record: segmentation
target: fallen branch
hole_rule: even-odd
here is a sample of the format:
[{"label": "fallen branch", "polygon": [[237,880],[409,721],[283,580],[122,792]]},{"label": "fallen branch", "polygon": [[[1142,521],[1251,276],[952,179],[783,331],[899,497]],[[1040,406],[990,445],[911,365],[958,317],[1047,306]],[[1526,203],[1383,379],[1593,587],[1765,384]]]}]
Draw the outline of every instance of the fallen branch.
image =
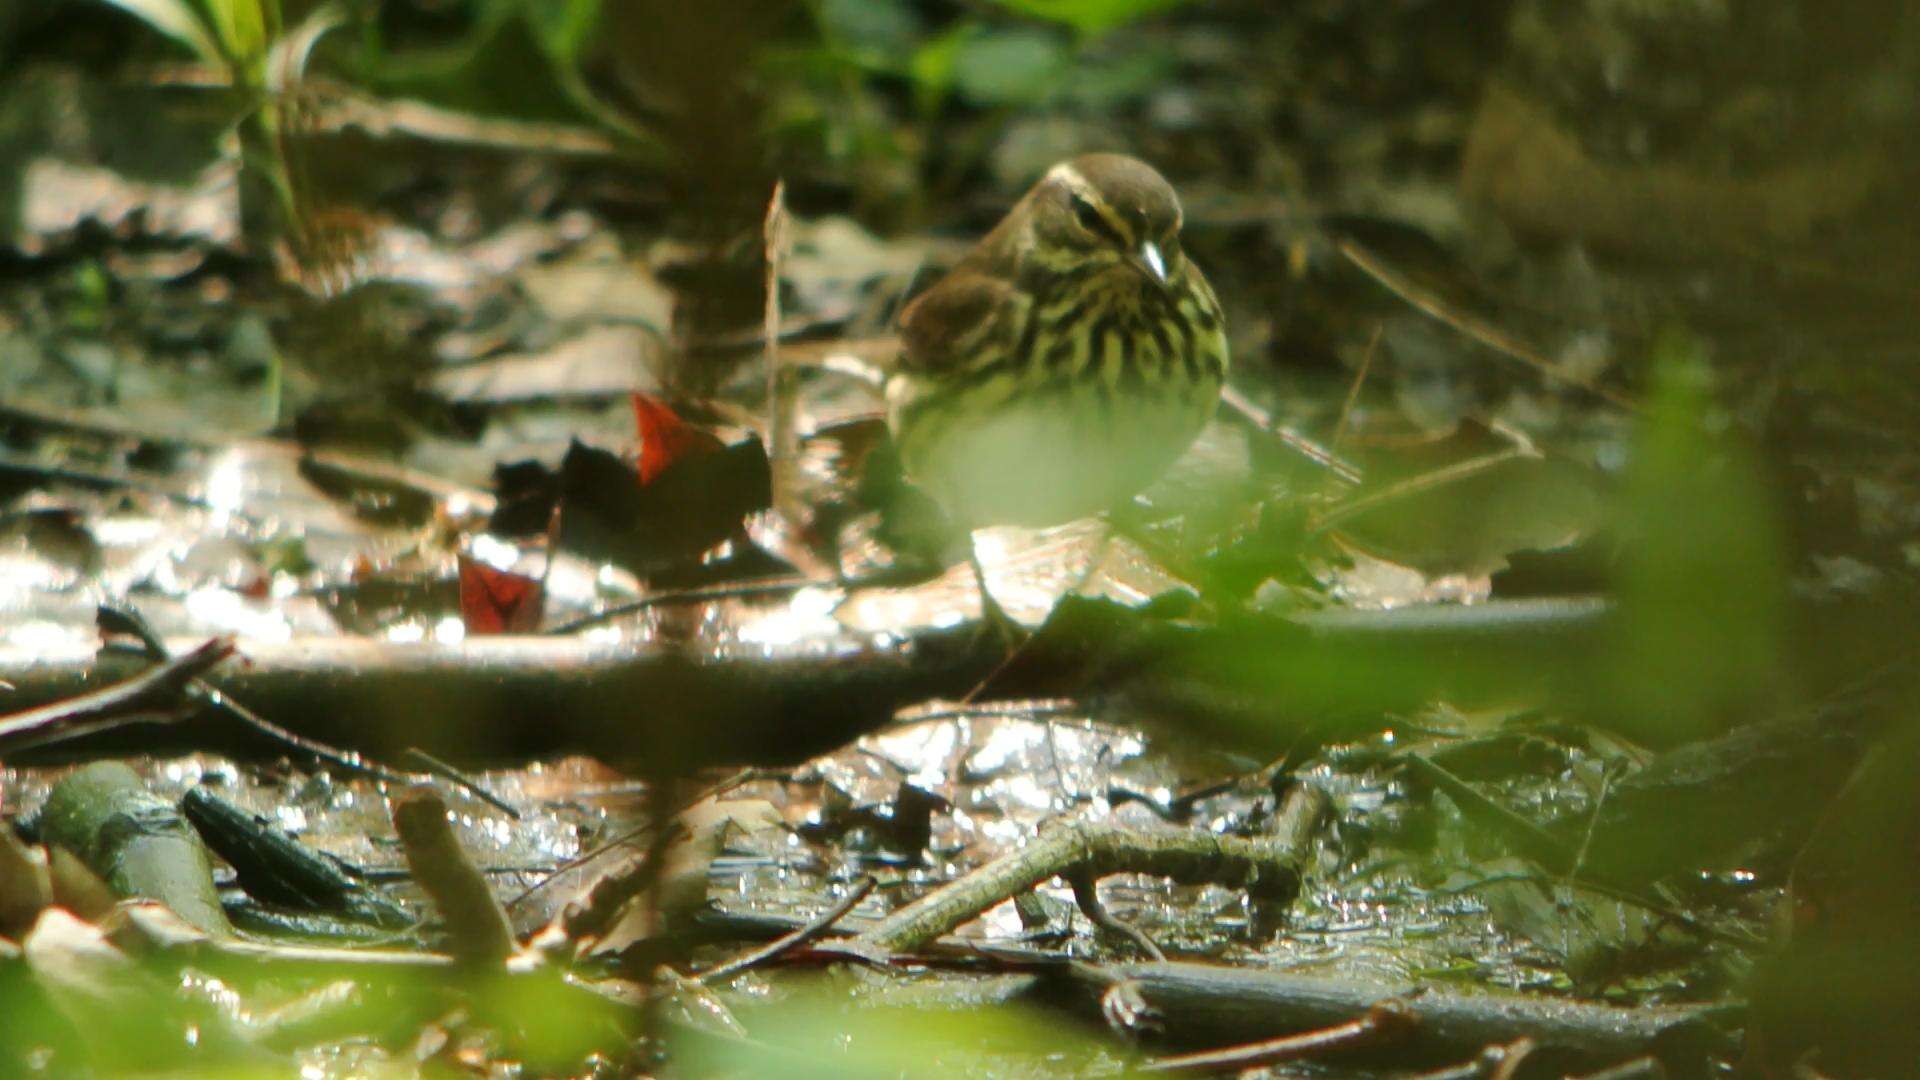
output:
[{"label": "fallen branch", "polygon": [[215,638],[176,658],[155,665],[137,675],[106,687],[0,718],[0,752],[11,752],[131,723],[177,719],[192,712],[195,706],[187,700],[186,689],[202,675],[233,653],[234,646],[230,639]]},{"label": "fallen branch", "polygon": [[1231,413],[1238,415],[1251,426],[1271,436],[1285,446],[1347,483],[1358,485],[1364,477],[1358,468],[1340,458],[1336,453],[1304,437],[1280,427],[1273,415],[1230,386],[1224,386],[1221,392],[1221,403]]},{"label": "fallen branch", "polygon": [[1296,1032],[1328,1029],[1357,1020],[1385,1001],[1404,1001],[1413,1024],[1393,1049],[1395,1063],[1456,1061],[1492,1045],[1528,1038],[1535,1046],[1534,1055],[1558,1067],[1603,1065],[1651,1053],[1690,1075],[1722,1041],[1709,1023],[1717,1010],[1701,1006],[1622,1007],[1511,993],[1461,992],[1440,988],[1188,963],[1174,962],[1100,966],[1076,964],[1067,969],[1070,978],[1100,998],[1115,985],[1126,981],[1169,1033],[1188,1044],[1243,1042]]},{"label": "fallen branch", "polygon": [[448,808],[436,789],[425,785],[412,788],[393,803],[392,818],[414,879],[429,896],[441,916],[447,932],[449,948],[462,961],[478,964],[500,963],[515,951],[516,941],[507,915],[492,893],[484,874],[476,867],[448,823]]},{"label": "fallen branch", "polygon": [[[352,774],[364,774],[374,779],[397,784],[410,784],[416,779],[365,760],[357,753],[343,751],[298,734],[266,719],[198,676],[189,680],[183,691],[192,698],[228,715],[269,738],[321,762],[333,765]],[[96,618],[103,633],[125,633],[138,639],[147,657],[156,661],[166,661],[171,653],[166,644],[136,612],[103,605],[98,610]]]},{"label": "fallen branch", "polygon": [[1297,892],[1303,848],[1295,846],[1299,833],[1278,837],[1241,838],[1194,831],[1147,830],[1083,822],[1068,822],[1044,828],[1033,844],[1007,854],[892,913],[878,925],[860,934],[859,946],[885,952],[911,952],[978,916],[983,911],[1059,875],[1139,873],[1163,876],[1184,884],[1214,884],[1243,889],[1258,898],[1290,901]]},{"label": "fallen branch", "polygon": [[697,976],[697,982],[707,985],[718,983],[749,970],[766,964],[819,938],[831,930],[872,891],[876,883],[875,879],[865,876],[840,901],[804,925],[766,945],[715,966]]},{"label": "fallen branch", "polygon": [[[415,746],[451,761],[527,757],[567,747],[616,763],[633,761],[642,751],[684,754],[689,768],[712,763],[792,763],[837,746],[886,723],[901,705],[972,685],[989,664],[978,642],[961,630],[919,636],[910,650],[882,643],[844,645],[823,656],[812,644],[769,656],[758,646],[714,647],[711,652],[629,642],[509,635],[471,637],[459,643],[399,643],[348,637],[247,641],[244,665],[233,665],[209,681],[228,703],[243,701],[314,744],[330,743],[370,755],[391,756]],[[0,650],[0,677],[19,686],[12,699],[39,705],[91,689],[101,678],[133,672],[142,663],[135,654],[104,654],[82,646]],[[194,749],[257,752],[255,738],[220,740],[209,730],[195,729]],[[153,740],[142,740],[140,750],[155,753]]]},{"label": "fallen branch", "polygon": [[142,897],[159,901],[202,932],[223,938],[233,934],[212,880],[210,859],[201,839],[176,806],[150,792],[145,782],[129,767],[115,760],[90,764],[62,779],[49,794],[41,817],[41,837],[48,846],[66,848],[103,879],[118,897]]}]

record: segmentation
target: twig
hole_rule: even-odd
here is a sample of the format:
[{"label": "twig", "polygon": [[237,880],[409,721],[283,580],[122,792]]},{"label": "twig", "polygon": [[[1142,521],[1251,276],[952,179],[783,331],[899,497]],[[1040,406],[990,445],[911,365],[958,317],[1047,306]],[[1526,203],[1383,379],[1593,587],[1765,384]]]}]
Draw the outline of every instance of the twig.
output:
[{"label": "twig", "polygon": [[816,939],[828,931],[857,906],[875,888],[876,880],[868,875],[856,882],[845,897],[801,927],[764,946],[722,963],[696,976],[697,982],[708,985],[718,983],[751,969],[762,966]]},{"label": "twig", "polygon": [[1036,720],[1062,716],[1085,716],[1088,710],[1085,704],[1069,698],[1048,698],[977,703],[943,703],[931,702],[895,713],[891,726],[902,727],[923,722],[1003,718]]},{"label": "twig", "polygon": [[[411,784],[417,782],[417,777],[399,773],[367,760],[358,753],[340,750],[298,734],[267,720],[196,674],[185,689],[192,697],[225,713],[264,735],[311,757],[349,771],[393,784]],[[170,655],[163,641],[137,612],[101,605],[96,614],[103,633],[126,633],[138,639],[146,656],[163,661]]]},{"label": "twig", "polygon": [[[549,886],[563,875],[584,865],[618,847],[632,843],[653,831],[653,822],[647,821],[613,837],[552,869],[547,875],[505,903],[506,909],[511,910]],[[749,782],[770,775],[766,769],[746,768],[738,771],[706,789],[682,806],[681,811],[729,792]]]},{"label": "twig", "polygon": [[771,578],[661,591],[547,628],[541,633],[556,636],[570,634],[657,606],[686,602],[699,602],[790,593],[809,586],[839,584],[834,582],[825,582],[803,575],[784,575]]},{"label": "twig", "polygon": [[1512,461],[1538,455],[1522,448],[1511,448],[1463,461],[1411,477],[1341,503],[1318,515],[1311,524],[1311,533],[1318,536],[1341,522],[1387,504],[1467,480]]},{"label": "twig", "polygon": [[1274,837],[1242,838],[1194,831],[1130,829],[1088,822],[1063,822],[1043,829],[1039,837],[1027,847],[1008,853],[900,909],[860,936],[862,946],[881,951],[902,952],[914,950],[968,921],[995,904],[1034,887],[1052,877],[1083,870],[1094,875],[1131,872],[1160,875],[1185,884],[1215,883],[1244,889],[1257,896],[1287,900],[1298,891],[1300,853]]},{"label": "twig", "polygon": [[666,983],[674,993],[684,995],[688,1002],[704,1011],[707,1017],[721,1025],[729,1037],[744,1039],[748,1036],[748,1031],[727,1006],[705,983],[697,979],[687,977],[671,966],[663,965],[657,969],[657,978]]},{"label": "twig", "polygon": [[125,724],[156,719],[174,719],[191,711],[185,698],[199,676],[233,654],[235,647],[231,639],[215,638],[178,658],[165,659],[134,677],[82,695],[13,714],[0,720],[0,747],[10,752]]},{"label": "twig", "polygon": [[1489,1076],[1489,1080],[1514,1080],[1526,1059],[1535,1051],[1536,1045],[1532,1039],[1523,1036],[1506,1045],[1497,1066]]},{"label": "twig", "polygon": [[1352,382],[1342,406],[1334,432],[1329,443],[1330,450],[1337,452],[1347,432],[1351,417],[1361,391],[1368,377],[1383,330],[1384,324],[1377,322],[1363,354],[1362,363]]},{"label": "twig", "polygon": [[241,703],[230,698],[223,690],[197,679],[191,691],[203,696],[207,703],[221,710],[263,735],[310,757],[347,771],[391,784],[402,785],[418,782],[418,777],[396,771],[369,760],[357,752],[338,749],[290,730],[265,719]]},{"label": "twig", "polygon": [[446,925],[450,950],[463,961],[495,964],[513,953],[516,943],[508,917],[450,826],[447,806],[436,789],[422,784],[410,789],[392,804],[392,819],[414,878],[431,899]]},{"label": "twig", "polygon": [[1272,415],[1230,386],[1222,386],[1221,402],[1255,428],[1272,436],[1284,445],[1348,483],[1357,485],[1362,482],[1362,475],[1359,469],[1327,449],[1300,435],[1280,428]]},{"label": "twig", "polygon": [[1587,878],[1555,876],[1532,872],[1509,872],[1492,874],[1464,884],[1434,890],[1441,894],[1464,893],[1507,882],[1521,882],[1544,886],[1560,886],[1589,892],[1644,909],[1701,936],[1743,948],[1753,949],[1765,946],[1765,941],[1755,936],[1736,933],[1714,927],[1688,913],[1630,889]]},{"label": "twig", "polygon": [[1145,932],[1113,915],[1099,900],[1097,889],[1097,875],[1083,867],[1068,875],[1068,880],[1078,907],[1096,927],[1117,935],[1129,941],[1153,960],[1164,961],[1168,958],[1161,948]]},{"label": "twig", "polygon": [[597,129],[540,121],[525,121],[461,112],[410,99],[382,99],[351,90],[332,81],[308,80],[324,93],[317,93],[316,127],[323,132],[359,131],[372,138],[418,138],[441,144],[454,144],[526,154],[580,157],[617,158],[633,152],[634,147]]},{"label": "twig", "polygon": [[780,346],[781,311],[780,286],[784,260],[789,244],[789,221],[785,203],[784,180],[776,181],[767,207],[763,227],[765,283],[763,346],[767,383],[768,417],[768,447],[772,480],[772,506],[793,523],[802,521],[794,475],[798,460],[797,397],[782,362]]},{"label": "twig", "polygon": [[1531,1052],[1534,1045],[1530,1039],[1523,1037],[1511,1043],[1499,1043],[1486,1046],[1473,1058],[1453,1065],[1407,1077],[1406,1080],[1488,1080],[1525,1043],[1521,1056]]},{"label": "twig", "polygon": [[448,954],[420,951],[288,944],[236,937],[215,937],[198,930],[160,902],[123,902],[108,916],[117,933],[137,937],[143,946],[142,955],[158,954],[185,966],[204,967],[226,974],[258,977],[264,973],[298,973],[303,977],[347,973],[361,977],[380,972],[451,969],[458,961]]},{"label": "twig", "polygon": [[1141,1066],[1143,1072],[1208,1071],[1242,1070],[1363,1046],[1377,1046],[1403,1038],[1418,1021],[1403,1001],[1389,1001],[1373,1005],[1362,1017],[1318,1030],[1297,1033],[1241,1046],[1156,1059]]},{"label": "twig", "polygon": [[420,763],[424,771],[444,779],[505,814],[514,821],[520,821],[522,816],[518,810],[454,767],[419,748],[415,747],[407,749],[405,756]]},{"label": "twig", "polygon": [[1551,380],[1577,388],[1629,412],[1638,413],[1638,404],[1615,391],[1565,371],[1516,338],[1479,318],[1458,310],[1423,288],[1351,239],[1336,240],[1336,249],[1358,269],[1417,310],[1488,348],[1528,366]]},{"label": "twig", "polygon": [[1399,758],[1409,769],[1446,793],[1468,817],[1492,824],[1508,837],[1522,852],[1547,864],[1557,870],[1564,870],[1572,864],[1575,851],[1559,837],[1487,796],[1422,754],[1408,753]]},{"label": "twig", "polygon": [[0,450],[0,474],[14,472],[45,480],[58,481],[101,491],[130,490],[141,491],[177,504],[202,509],[213,509],[212,504],[204,497],[147,477],[141,477],[43,462],[23,454]]},{"label": "twig", "polygon": [[1582,835],[1581,841],[1569,869],[1569,876],[1577,876],[1583,868],[1611,790],[1613,775],[1610,770],[1602,774],[1601,787],[1594,801],[1594,806]]},{"label": "twig", "polygon": [[1569,1078],[1569,1080],[1664,1080],[1668,1072],[1658,1058],[1651,1055],[1645,1055],[1601,1070]]},{"label": "twig", "polygon": [[1103,994],[1117,982],[1133,982],[1143,1005],[1159,1014],[1166,1031],[1227,1043],[1269,1038],[1274,1032],[1322,1029],[1359,1018],[1383,1002],[1419,993],[1409,1003],[1419,1021],[1406,1032],[1407,1056],[1447,1061],[1525,1036],[1557,1059],[1588,1063],[1615,1062],[1661,1049],[1667,1061],[1690,1076],[1702,1069],[1718,1013],[1714,1007],[1693,1005],[1612,1005],[1480,988],[1465,990],[1351,976],[1336,977],[1205,963],[1092,964],[1077,963],[1064,968],[1064,976],[1091,993]]}]

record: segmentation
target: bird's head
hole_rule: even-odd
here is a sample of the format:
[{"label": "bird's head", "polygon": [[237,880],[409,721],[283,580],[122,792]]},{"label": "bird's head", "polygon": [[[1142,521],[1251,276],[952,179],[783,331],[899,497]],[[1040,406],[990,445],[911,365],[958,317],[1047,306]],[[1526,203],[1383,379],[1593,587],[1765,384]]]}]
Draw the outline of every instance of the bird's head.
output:
[{"label": "bird's head", "polygon": [[1079,156],[1053,167],[1029,194],[1032,246],[1028,257],[1049,273],[1095,273],[1124,266],[1164,290],[1181,272],[1183,258],[1178,240],[1183,214],[1173,187],[1153,167],[1127,155],[1100,153]]}]

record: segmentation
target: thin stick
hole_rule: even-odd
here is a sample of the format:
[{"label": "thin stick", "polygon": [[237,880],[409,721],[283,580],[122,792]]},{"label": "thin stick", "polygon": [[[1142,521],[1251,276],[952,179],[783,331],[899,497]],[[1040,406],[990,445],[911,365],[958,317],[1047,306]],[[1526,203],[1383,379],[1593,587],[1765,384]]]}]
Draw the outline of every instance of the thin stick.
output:
[{"label": "thin stick", "polygon": [[1363,247],[1348,238],[1336,242],[1337,249],[1357,268],[1415,309],[1471,339],[1538,372],[1550,380],[1577,388],[1631,413],[1639,413],[1640,405],[1618,392],[1567,372],[1515,337],[1477,317],[1458,310],[1423,288]]},{"label": "thin stick", "polygon": [[859,944],[872,950],[894,953],[916,950],[978,916],[982,912],[1059,874],[1086,873],[1096,877],[1118,873],[1142,873],[1168,877],[1183,884],[1213,883],[1246,890],[1258,897],[1289,901],[1298,890],[1302,853],[1285,847],[1286,840],[1276,837],[1241,838],[1187,830],[1138,829],[1078,821],[1055,821],[1026,846],[1003,855],[899,909],[860,935]]},{"label": "thin stick", "polygon": [[1097,888],[1097,876],[1085,867],[1067,875],[1076,904],[1084,915],[1098,928],[1126,939],[1154,961],[1164,962],[1168,959],[1162,949],[1145,932],[1113,915],[1099,900]]},{"label": "thin stick", "polygon": [[799,511],[793,473],[798,460],[797,399],[782,363],[780,347],[781,308],[779,291],[784,259],[789,240],[789,223],[785,203],[784,180],[776,181],[765,215],[763,230],[766,269],[763,346],[767,376],[768,422],[768,443],[772,481],[772,505],[792,522],[804,520]]},{"label": "thin stick", "polygon": [[1530,1038],[1524,1036],[1508,1044],[1504,1049],[1499,1064],[1490,1075],[1489,1080],[1513,1080],[1519,1073],[1521,1066],[1536,1048],[1535,1042]]},{"label": "thin stick", "polygon": [[553,626],[542,631],[546,635],[565,635],[606,623],[623,616],[667,604],[752,597],[794,592],[812,585],[827,585],[840,583],[823,581],[803,575],[785,575],[779,577],[663,591],[652,594]]},{"label": "thin stick", "polygon": [[[511,910],[550,885],[562,875],[587,863],[618,847],[635,841],[653,831],[653,822],[647,821],[612,838],[552,869],[550,873],[505,903],[506,909]],[[769,775],[765,769],[744,768],[711,786],[681,807],[682,810],[710,799],[715,799],[751,781]]]},{"label": "thin stick", "polygon": [[1311,523],[1310,534],[1318,536],[1341,522],[1392,502],[1422,494],[1469,479],[1515,460],[1538,456],[1526,450],[1510,448],[1420,474],[1357,497],[1335,506],[1320,515]]},{"label": "thin stick", "polygon": [[1644,1055],[1598,1071],[1571,1078],[1569,1080],[1664,1080],[1668,1072],[1658,1058],[1652,1055]]},{"label": "thin stick", "polygon": [[[197,676],[185,688],[191,696],[223,712],[264,735],[311,757],[351,772],[361,774],[393,784],[410,785],[418,782],[421,777],[400,773],[369,761],[356,752],[344,751],[295,733],[265,719],[212,684]],[[126,633],[139,640],[146,656],[162,662],[170,657],[164,642],[137,612],[101,604],[97,611],[97,618],[103,633]]]},{"label": "thin stick", "polygon": [[518,810],[451,765],[416,747],[411,747],[404,753],[407,758],[419,762],[425,772],[438,776],[444,779],[505,814],[515,821],[520,820],[522,816]]},{"label": "thin stick", "polygon": [[1359,469],[1309,439],[1278,427],[1275,417],[1230,386],[1222,386],[1221,403],[1254,427],[1270,435],[1292,450],[1332,473],[1345,482],[1356,485],[1362,482],[1362,475]]},{"label": "thin stick", "polygon": [[493,896],[488,883],[457,838],[448,820],[448,807],[437,791],[426,784],[409,789],[392,804],[391,817],[413,877],[433,902],[447,931],[449,950],[459,959],[477,964],[503,961],[517,946],[507,913]]},{"label": "thin stick", "polygon": [[889,726],[902,727],[923,722],[993,718],[1036,719],[1070,715],[1085,716],[1089,709],[1082,703],[1066,697],[1015,701],[1002,701],[974,704],[931,704],[918,708],[923,711],[903,710],[895,714]]},{"label": "thin stick", "polygon": [[183,713],[188,690],[200,675],[233,654],[235,646],[230,639],[216,638],[177,658],[165,659],[134,677],[82,695],[13,714],[0,720],[0,744],[11,750],[44,743],[124,724]]},{"label": "thin stick", "polygon": [[1382,336],[1384,324],[1377,322],[1363,354],[1362,363],[1352,382],[1342,406],[1334,432],[1330,440],[1330,449],[1337,452],[1345,438],[1351,417],[1361,391],[1369,375],[1377,348]]},{"label": "thin stick", "polygon": [[697,982],[707,985],[718,983],[753,968],[762,966],[822,936],[857,906],[875,887],[877,879],[864,875],[853,887],[846,896],[803,926],[762,947],[722,963],[695,977]]},{"label": "thin stick", "polygon": [[1359,1018],[1318,1030],[1297,1033],[1230,1048],[1160,1058],[1141,1066],[1144,1072],[1166,1072],[1196,1070],[1216,1071],[1252,1069],[1263,1065],[1320,1055],[1361,1046],[1375,1046],[1402,1038],[1418,1021],[1403,1002],[1386,1002],[1374,1006]]},{"label": "thin stick", "polygon": [[1575,851],[1558,836],[1488,796],[1422,754],[1409,752],[1398,759],[1408,768],[1447,794],[1468,817],[1492,824],[1511,842],[1529,856],[1550,864],[1557,870],[1563,870],[1572,864]]},{"label": "thin stick", "polygon": [[266,719],[204,680],[196,680],[191,689],[196,694],[203,695],[206,702],[265,736],[318,760],[348,771],[391,784],[402,785],[417,783],[421,777],[396,771],[372,761],[355,751],[342,750],[294,732]]}]

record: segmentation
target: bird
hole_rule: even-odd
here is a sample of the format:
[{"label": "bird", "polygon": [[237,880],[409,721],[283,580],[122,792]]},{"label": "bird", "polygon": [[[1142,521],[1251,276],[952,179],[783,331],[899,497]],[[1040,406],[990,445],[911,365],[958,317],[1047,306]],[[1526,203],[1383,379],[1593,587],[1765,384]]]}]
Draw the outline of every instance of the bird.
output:
[{"label": "bird", "polygon": [[972,529],[996,525],[1051,526],[1113,509],[1146,488],[1186,451],[1214,413],[1230,361],[1224,314],[1204,274],[1181,250],[1182,207],[1172,185],[1155,168],[1130,155],[1092,152],[1054,165],[949,272],[902,308],[898,321],[902,346],[886,385],[888,427],[907,478],[931,496],[964,534],[985,617],[1006,632],[1018,629],[993,599],[971,540]]}]

